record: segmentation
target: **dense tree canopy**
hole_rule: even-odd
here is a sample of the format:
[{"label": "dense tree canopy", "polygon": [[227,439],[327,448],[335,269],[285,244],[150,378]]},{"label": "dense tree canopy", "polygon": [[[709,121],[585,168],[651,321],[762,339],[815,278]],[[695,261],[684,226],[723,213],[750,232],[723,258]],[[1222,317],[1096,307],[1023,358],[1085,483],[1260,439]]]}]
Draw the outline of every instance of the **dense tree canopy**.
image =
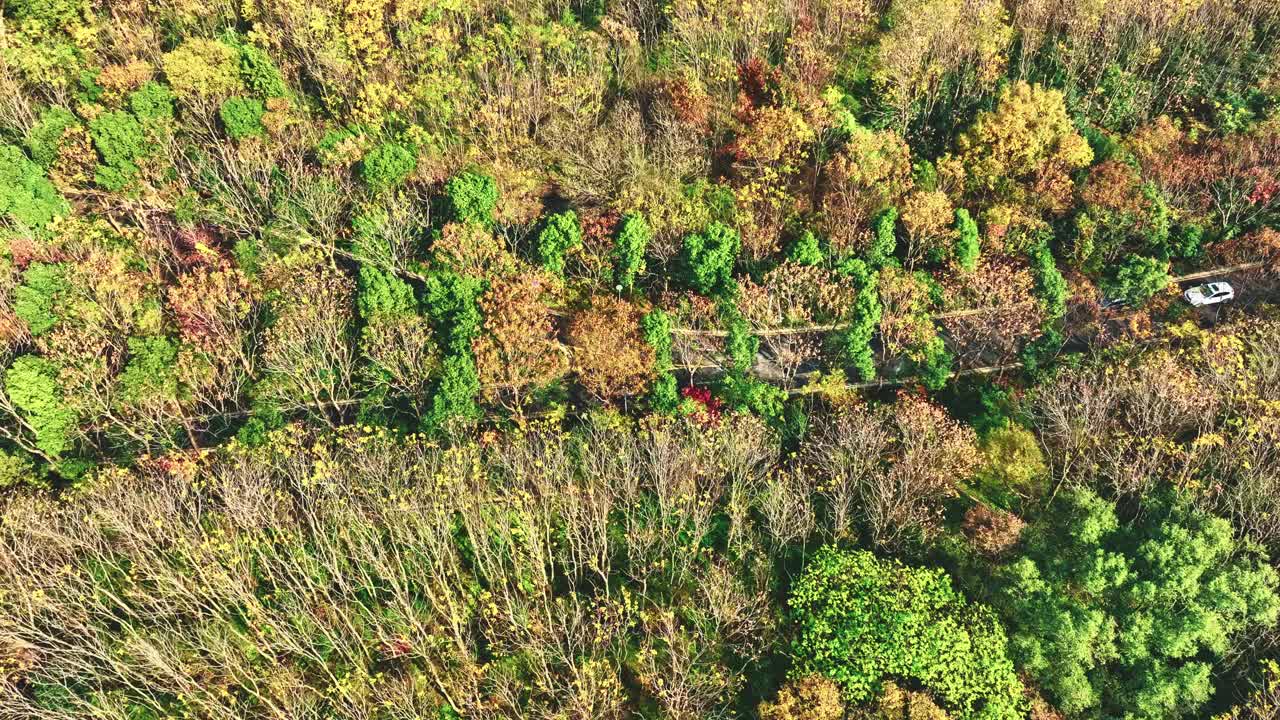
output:
[{"label": "dense tree canopy", "polygon": [[800,672],[818,672],[834,679],[851,702],[864,702],[878,694],[887,678],[916,682],[936,695],[961,718],[1019,718],[1022,693],[1006,653],[1004,635],[989,608],[968,606],[942,573],[884,562],[865,552],[843,553],[827,549],[814,556],[793,589],[790,606],[800,628],[794,651]]},{"label": "dense tree canopy", "polygon": [[[662,0],[9,0],[0,4],[0,717],[217,720],[474,718],[712,720],[1265,717],[1277,704],[1276,559],[1280,530],[1280,12],[1275,0]],[[1208,280],[1231,284],[1233,300],[1194,308],[1181,293]]]},{"label": "dense tree canopy", "polygon": [[1065,494],[1047,523],[1033,533],[1025,556],[1005,567],[1001,604],[1016,622],[1010,645],[1019,665],[1038,676],[1060,708],[1076,716],[1164,718],[1193,715],[1210,698],[1213,662],[1258,628],[1274,625],[1280,610],[1277,573],[1245,548],[1238,548],[1230,523],[1174,500],[1156,499],[1148,513],[1122,528],[1112,504],[1085,490]]}]

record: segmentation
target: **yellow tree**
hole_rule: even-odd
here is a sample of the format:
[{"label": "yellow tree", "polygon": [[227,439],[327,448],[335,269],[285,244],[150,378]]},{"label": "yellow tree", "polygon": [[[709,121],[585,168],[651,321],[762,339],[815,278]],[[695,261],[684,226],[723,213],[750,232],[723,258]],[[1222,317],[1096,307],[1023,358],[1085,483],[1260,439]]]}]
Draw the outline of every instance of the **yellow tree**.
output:
[{"label": "yellow tree", "polygon": [[949,252],[954,222],[954,208],[948,195],[940,190],[916,190],[905,197],[900,218],[906,232],[906,263],[908,268],[913,268],[921,259],[938,257]]},{"label": "yellow tree", "polygon": [[826,234],[836,253],[862,250],[869,241],[871,221],[875,214],[896,203],[912,186],[910,151],[904,139],[893,130],[875,131],[857,125],[851,131],[847,142],[822,167],[819,203],[819,229]]},{"label": "yellow tree", "polygon": [[964,172],[967,190],[977,199],[993,205],[1025,206],[1028,212],[1059,214],[1067,209],[1074,191],[1070,171],[1087,166],[1094,157],[1087,142],[1076,130],[1067,113],[1062,92],[1018,81],[1001,91],[996,109],[979,114],[971,128],[960,136],[957,142],[957,157]]},{"label": "yellow tree", "polygon": [[737,188],[736,195],[741,211],[737,219],[746,254],[753,259],[766,257],[778,250],[777,239],[785,220],[797,210],[795,182],[809,160],[811,146],[816,136],[802,114],[792,107],[765,106],[752,111],[746,116],[743,130],[732,147]]},{"label": "yellow tree", "polygon": [[884,86],[886,103],[898,130],[904,133],[914,117],[931,113],[947,94],[946,79],[971,70],[971,80],[960,84],[957,92],[988,92],[1003,72],[1006,60],[1005,51],[1012,37],[1011,29],[1004,21],[1004,8],[1000,0],[971,0],[964,2],[949,0],[907,0],[893,3],[894,26],[881,41],[876,79]]}]

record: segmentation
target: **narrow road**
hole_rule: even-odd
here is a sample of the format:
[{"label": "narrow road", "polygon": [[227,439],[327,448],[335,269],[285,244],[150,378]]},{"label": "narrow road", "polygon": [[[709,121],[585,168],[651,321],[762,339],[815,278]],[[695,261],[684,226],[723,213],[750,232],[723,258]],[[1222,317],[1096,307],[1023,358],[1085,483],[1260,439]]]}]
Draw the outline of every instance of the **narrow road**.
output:
[{"label": "narrow road", "polygon": [[[754,331],[762,342],[751,373],[761,379],[781,386],[791,395],[812,393],[808,382],[833,369],[823,361],[828,353],[822,352],[830,334],[847,326],[844,322],[793,328],[765,328]],[[1206,270],[1171,278],[1179,293],[1203,282],[1225,280],[1232,285],[1236,295],[1232,302],[1198,308],[1193,311],[1198,325],[1209,327],[1219,324],[1260,303],[1280,297],[1280,279],[1266,271],[1262,262],[1252,262]],[[709,382],[722,375],[726,363],[720,345],[725,331],[676,328],[674,332],[678,361],[675,369],[684,373],[694,384]],[[1116,333],[1137,312],[1126,309],[1099,310],[1092,299],[1077,298],[1074,302],[1077,308],[1090,311],[1082,314]],[[846,387],[862,389],[914,383],[913,377],[899,377],[907,365],[903,359],[890,357],[878,369],[879,378],[869,382],[850,383]],[[1022,362],[1003,362],[998,358],[988,358],[987,363],[955,370],[952,376],[995,373],[1021,368]],[[1094,344],[1101,333],[1068,328],[1066,350],[1073,352],[1082,351]],[[989,312],[1000,312],[1003,308],[992,307],[953,311],[934,315],[935,322],[974,316]],[[981,360],[982,351],[963,354],[949,347],[958,356]],[[873,341],[877,359],[883,359],[883,348]],[[1180,297],[1172,302],[1185,303]],[[943,338],[949,340],[944,329]]]}]

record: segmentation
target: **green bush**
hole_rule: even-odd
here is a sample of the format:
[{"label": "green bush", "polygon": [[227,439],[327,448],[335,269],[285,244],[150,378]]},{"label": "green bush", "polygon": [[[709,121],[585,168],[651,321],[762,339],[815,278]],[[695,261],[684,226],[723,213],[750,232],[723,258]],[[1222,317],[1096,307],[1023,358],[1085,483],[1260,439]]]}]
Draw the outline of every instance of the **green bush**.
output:
[{"label": "green bush", "polygon": [[1277,572],[1255,551],[1237,542],[1231,523],[1200,511],[1184,500],[1151,498],[1134,522],[1121,525],[1114,505],[1086,489],[1064,493],[1030,534],[1026,555],[1002,568],[997,602],[1012,628],[1010,648],[1019,667],[1034,676],[1056,706],[1072,717],[1114,717],[1168,719],[1200,715],[1212,692],[1212,678],[1236,640],[1274,624],[1280,615]]},{"label": "green bush", "polygon": [[941,569],[911,568],[892,560],[883,560],[866,551],[843,551],[826,546],[810,559],[790,595],[790,612],[798,630],[791,651],[796,678],[815,672],[836,681],[850,703],[866,703],[878,696],[884,682],[890,679],[920,684],[944,704],[955,717],[999,720],[1020,718],[1024,715],[1022,686],[1008,657],[1005,634],[992,612],[984,606],[968,603]]},{"label": "green bush", "polygon": [[873,225],[873,238],[872,243],[867,252],[866,261],[873,266],[881,266],[888,262],[893,256],[896,250],[896,224],[898,216],[897,208],[889,207],[879,214],[875,219]]},{"label": "green bush", "polygon": [[417,157],[412,150],[396,143],[383,143],[371,151],[365,156],[360,169],[361,177],[370,189],[379,192],[391,189],[400,185],[413,173],[417,165]]},{"label": "green bush", "polygon": [[1139,306],[1169,285],[1168,263],[1159,259],[1134,255],[1129,255],[1121,262],[1107,286],[1110,297],[1122,299],[1134,306]]},{"label": "green bush", "polygon": [[878,329],[882,313],[878,287],[878,273],[870,269],[865,261],[858,259],[844,261],[839,269],[840,273],[852,280],[858,292],[846,318],[847,326],[838,337],[838,352],[842,364],[854,370],[865,383],[876,377],[876,365],[871,343]]},{"label": "green bush", "polygon": [[820,265],[824,260],[824,256],[817,238],[812,231],[807,230],[798,237],[787,250],[787,259],[796,264],[813,266]]},{"label": "green bush", "polygon": [[47,360],[33,355],[25,355],[15,360],[5,374],[5,391],[10,401],[21,413],[35,435],[35,446],[50,459],[57,459],[71,448],[72,441],[70,436],[76,421],[75,413],[65,404],[58,382],[58,368]]},{"label": "green bush", "polygon": [[471,343],[481,330],[483,318],[478,302],[484,286],[480,280],[448,272],[437,272],[428,277],[426,285],[426,307],[436,327],[437,336],[444,351],[440,379],[433,397],[430,412],[421,419],[424,430],[437,433],[448,430],[456,422],[472,422],[482,415],[477,400],[480,390],[480,384]]},{"label": "green bush", "polygon": [[642,215],[630,213],[621,218],[611,257],[613,265],[613,282],[617,291],[625,293],[633,291],[637,277],[645,270],[645,254],[653,233]]},{"label": "green bush", "polygon": [[56,217],[66,214],[71,208],[45,176],[39,165],[29,159],[19,147],[0,144],[0,211],[18,225],[35,230],[41,230]]},{"label": "green bush", "polygon": [[32,159],[38,164],[46,169],[52,166],[58,155],[62,139],[67,130],[78,125],[79,121],[70,111],[58,106],[51,106],[42,112],[36,125],[32,127],[27,136],[26,145]]},{"label": "green bush", "polygon": [[541,265],[553,273],[563,274],[565,267],[565,256],[568,251],[581,245],[582,241],[582,231],[576,213],[571,210],[549,216],[537,238],[537,253]]},{"label": "green bush", "polygon": [[174,119],[174,95],[166,85],[153,81],[149,81],[129,95],[129,106],[135,116],[146,126]]},{"label": "green bush", "polygon": [[718,297],[729,293],[735,285],[733,277],[733,270],[739,253],[741,242],[737,232],[721,223],[713,222],[701,233],[689,235],[684,238],[681,266],[683,276],[687,286],[707,296]]},{"label": "green bush", "polygon": [[394,274],[369,265],[361,265],[359,269],[357,306],[360,314],[366,321],[378,315],[391,316],[403,316],[417,314],[418,304],[412,286]]},{"label": "green bush", "polygon": [[239,67],[241,78],[246,88],[257,96],[265,98],[284,97],[288,94],[287,86],[279,69],[269,55],[263,50],[251,45],[243,44],[239,46]]},{"label": "green bush", "polygon": [[232,138],[238,140],[246,137],[265,134],[265,128],[262,123],[262,118],[265,113],[265,107],[260,99],[249,97],[233,97],[226,100],[219,109],[219,115],[226,133]]},{"label": "green bush", "polygon": [[973,271],[976,267],[981,251],[981,246],[978,225],[966,209],[960,208],[955,211],[955,220],[956,238],[952,253],[956,263],[967,272]]},{"label": "green bush", "polygon": [[654,349],[654,368],[656,375],[655,383],[649,394],[649,406],[656,412],[664,414],[674,414],[680,403],[680,398],[675,377],[672,372],[673,364],[673,346],[671,326],[669,316],[659,308],[655,308],[642,318],[642,330],[645,341]]},{"label": "green bush", "polygon": [[138,172],[136,162],[146,155],[146,140],[142,127],[132,114],[122,111],[111,111],[98,116],[90,122],[90,134],[101,161],[95,173],[95,182],[107,190],[118,191],[132,183]]},{"label": "green bush", "polygon": [[494,179],[486,175],[470,171],[464,171],[450,179],[445,186],[446,213],[449,219],[458,222],[474,222],[491,228],[495,221],[495,212],[498,199],[498,189]]},{"label": "green bush", "polygon": [[1035,284],[1036,295],[1047,318],[1051,321],[1062,317],[1066,313],[1067,284],[1058,268],[1052,252],[1047,243],[1042,241],[1032,246],[1028,253]]},{"label": "green bush", "polygon": [[30,265],[23,273],[23,282],[13,290],[13,310],[16,316],[27,324],[29,332],[35,338],[49,331],[59,321],[55,311],[58,298],[68,290],[62,265],[37,263]]}]

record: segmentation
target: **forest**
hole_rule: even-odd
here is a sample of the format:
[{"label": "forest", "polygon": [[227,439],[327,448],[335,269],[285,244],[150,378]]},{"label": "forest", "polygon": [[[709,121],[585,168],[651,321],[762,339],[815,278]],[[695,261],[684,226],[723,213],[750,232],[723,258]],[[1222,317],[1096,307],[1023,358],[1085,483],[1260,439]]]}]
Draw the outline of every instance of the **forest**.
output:
[{"label": "forest", "polygon": [[1280,0],[0,0],[0,720],[1276,720],[1280,704]]}]

